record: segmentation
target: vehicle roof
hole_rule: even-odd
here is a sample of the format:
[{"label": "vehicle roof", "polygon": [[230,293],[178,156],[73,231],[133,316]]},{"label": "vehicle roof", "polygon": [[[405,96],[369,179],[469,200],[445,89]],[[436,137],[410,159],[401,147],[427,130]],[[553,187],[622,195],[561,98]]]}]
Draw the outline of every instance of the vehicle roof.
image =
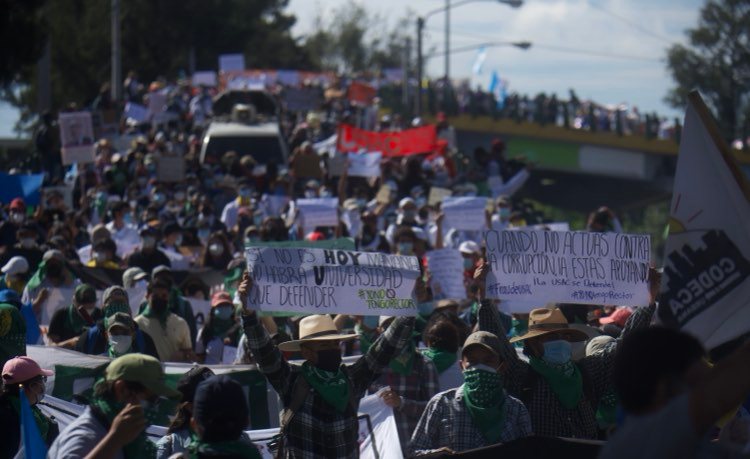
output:
[{"label": "vehicle roof", "polygon": [[271,122],[252,124],[247,124],[235,122],[212,122],[209,126],[204,136],[221,137],[252,136],[256,136],[279,135],[279,128],[277,123]]}]

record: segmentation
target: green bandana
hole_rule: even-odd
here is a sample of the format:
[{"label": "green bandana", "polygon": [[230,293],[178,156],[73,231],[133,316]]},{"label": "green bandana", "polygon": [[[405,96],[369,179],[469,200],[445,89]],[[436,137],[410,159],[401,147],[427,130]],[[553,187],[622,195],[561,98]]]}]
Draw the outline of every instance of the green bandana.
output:
[{"label": "green bandana", "polygon": [[[124,446],[123,451],[124,457],[128,459],[145,458],[155,458],[157,453],[155,444],[148,439],[144,429],[137,438],[130,443]],[[92,406],[99,409],[106,417],[111,424],[114,419],[125,406],[123,403],[110,401],[103,398],[94,398],[91,402]],[[147,424],[153,424],[148,418],[152,417],[146,414],[147,420]]]},{"label": "green bandana", "polygon": [[476,369],[466,369],[464,373],[463,398],[465,405],[475,424],[490,445],[499,442],[503,428],[505,415],[505,403],[506,397],[503,387],[500,373]]},{"label": "green bandana", "polygon": [[582,376],[579,368],[572,361],[560,367],[555,367],[548,364],[542,360],[531,356],[529,362],[531,367],[545,379],[563,406],[568,409],[572,409],[577,406],[583,395],[583,385]]},{"label": "green bandana", "polygon": [[457,353],[453,353],[433,348],[428,348],[424,350],[423,349],[422,354],[432,360],[436,367],[438,373],[442,373],[453,365],[457,361],[458,357]]},{"label": "green bandana", "polygon": [[0,303],[0,365],[15,357],[26,355],[26,327],[25,322],[18,308],[13,305],[4,303]]},{"label": "green bandana", "polygon": [[71,330],[73,330],[76,335],[80,335],[83,331],[85,327],[90,325],[81,315],[76,308],[75,304],[71,304],[68,308],[68,312],[67,316],[69,325]]},{"label": "green bandana", "polygon": [[[40,435],[43,440],[47,442],[47,436],[49,432],[50,424],[49,420],[41,411],[36,405],[31,405],[30,408],[35,421],[39,430]],[[20,418],[20,400],[18,396],[13,396],[8,398],[11,405]]]},{"label": "green bandana", "polygon": [[230,330],[236,322],[234,318],[232,317],[228,319],[221,319],[215,314],[211,311],[213,315],[211,319],[211,335],[212,337],[221,339],[225,338]]},{"label": "green bandana", "polygon": [[107,319],[113,315],[118,312],[122,312],[126,313],[130,315],[131,311],[129,305],[123,302],[111,302],[104,307],[103,312],[105,327],[108,327]]},{"label": "green bandana", "polygon": [[261,455],[255,446],[245,441],[240,440],[220,442],[206,443],[199,439],[195,439],[188,447],[189,457],[192,459],[202,457],[228,457],[246,459],[261,459]]},{"label": "green bandana", "polygon": [[151,308],[150,304],[146,303],[146,305],[143,311],[143,315],[148,318],[155,318],[159,321],[162,326],[162,328],[166,330],[166,325],[168,317],[171,312],[169,307],[165,308],[165,310],[160,314],[159,314]]},{"label": "green bandana", "polygon": [[392,359],[389,365],[390,368],[393,372],[403,376],[408,376],[412,371],[416,354],[416,347],[413,340],[409,339],[399,355]]},{"label": "green bandana", "polygon": [[346,376],[341,368],[335,373],[325,371],[318,368],[306,361],[302,366],[302,375],[311,387],[317,391],[327,403],[331,404],[338,412],[343,413],[349,402],[349,383]]}]

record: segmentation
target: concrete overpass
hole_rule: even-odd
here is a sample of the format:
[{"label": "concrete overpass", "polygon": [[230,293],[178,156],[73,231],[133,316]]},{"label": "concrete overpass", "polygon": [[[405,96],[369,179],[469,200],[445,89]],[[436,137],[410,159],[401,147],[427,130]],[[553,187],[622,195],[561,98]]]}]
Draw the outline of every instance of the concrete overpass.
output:
[{"label": "concrete overpass", "polygon": [[[525,122],[519,123],[508,119],[494,120],[488,117],[461,116],[449,119],[456,130],[459,149],[470,154],[478,145],[488,148],[493,138],[500,136],[507,144],[506,154],[508,158],[523,156],[535,164],[531,179],[519,194],[557,207],[584,212],[605,204],[618,210],[637,209],[651,203],[670,199],[679,145],[673,140],[647,139],[641,136],[620,136],[612,132],[593,132]],[[750,172],[750,154],[735,151],[735,156],[746,173]]]}]

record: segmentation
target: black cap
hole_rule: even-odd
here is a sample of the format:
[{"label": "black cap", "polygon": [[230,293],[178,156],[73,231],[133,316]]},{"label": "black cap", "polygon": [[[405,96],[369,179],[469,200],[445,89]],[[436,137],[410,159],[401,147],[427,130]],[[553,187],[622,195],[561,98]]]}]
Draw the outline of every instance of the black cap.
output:
[{"label": "black cap", "polygon": [[242,386],[237,382],[224,375],[210,377],[199,384],[196,391],[193,403],[193,416],[198,424],[204,429],[202,439],[208,442],[236,440],[247,425],[249,418],[249,409],[246,397]]},{"label": "black cap", "polygon": [[213,371],[209,368],[204,366],[195,366],[185,373],[177,382],[176,388],[182,395],[181,402],[192,402],[195,397],[196,390],[199,384],[205,380],[215,375]]}]

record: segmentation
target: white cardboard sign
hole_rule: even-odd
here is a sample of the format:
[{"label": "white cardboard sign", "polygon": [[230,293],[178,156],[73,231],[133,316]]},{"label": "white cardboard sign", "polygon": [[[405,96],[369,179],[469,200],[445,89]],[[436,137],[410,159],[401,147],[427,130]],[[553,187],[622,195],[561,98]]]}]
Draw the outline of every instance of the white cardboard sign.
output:
[{"label": "white cardboard sign", "polygon": [[296,203],[302,216],[304,224],[304,228],[312,230],[317,227],[337,226],[339,221],[337,209],[338,205],[338,198],[313,198],[311,199],[298,199]]},{"label": "white cardboard sign", "polygon": [[486,227],[486,215],[485,211],[487,203],[487,198],[477,197],[444,197],[441,208],[445,216],[444,225],[446,229],[453,228],[457,230],[476,231],[480,230]]},{"label": "white cardboard sign", "polygon": [[466,297],[466,292],[463,281],[463,258],[458,250],[454,249],[440,249],[427,252],[428,267],[431,277],[431,285],[434,295],[439,298],[457,298],[462,299]]}]

